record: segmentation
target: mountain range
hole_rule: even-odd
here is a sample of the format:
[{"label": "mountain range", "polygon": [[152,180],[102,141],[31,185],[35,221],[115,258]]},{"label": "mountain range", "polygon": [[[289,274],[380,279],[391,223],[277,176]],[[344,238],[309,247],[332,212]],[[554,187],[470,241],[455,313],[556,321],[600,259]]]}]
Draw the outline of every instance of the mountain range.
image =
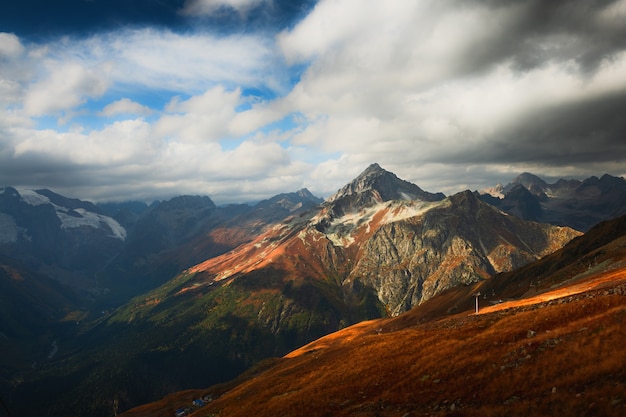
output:
[{"label": "mountain range", "polygon": [[[2,389],[19,415],[68,414],[111,415],[140,403],[148,402],[173,391],[227,381],[265,358],[283,355],[325,335],[366,320],[405,315],[452,291],[469,290],[493,281],[493,276],[525,266],[558,250],[582,232],[566,226],[568,219],[604,219],[624,209],[620,195],[626,187],[622,178],[605,176],[585,186],[569,187],[567,193],[546,192],[536,214],[551,222],[539,223],[524,218],[523,204],[512,204],[515,187],[501,187],[501,198],[468,191],[447,197],[440,193],[429,193],[374,164],[324,202],[305,189],[253,204],[218,207],[206,196],[182,196],[159,203],[94,204],[64,198],[47,190],[29,191],[5,187],[0,194],[0,253],[18,259],[24,274],[40,277],[48,275],[74,289],[75,294],[64,287],[53,323],[42,324],[46,330],[34,345],[39,353],[14,351],[18,360],[3,361]],[[27,332],[15,332],[15,346],[34,340]],[[463,303],[454,302],[435,314],[459,311]],[[6,346],[13,344],[14,338],[1,328]],[[41,400],[41,407],[27,401],[35,392]],[[44,288],[41,296],[57,289]]]},{"label": "mountain range", "polygon": [[560,225],[565,225],[584,232],[601,221],[614,218],[626,214],[626,181],[620,177],[615,177],[605,174],[599,178],[591,177],[582,181],[561,179],[551,184],[530,173],[523,173],[506,186],[498,185],[482,192],[480,197],[485,201],[505,211],[524,219]]},{"label": "mountain range", "polygon": [[[626,317],[626,216],[599,224],[558,251],[524,267],[469,286],[458,286],[436,296],[408,312],[393,318],[366,321],[328,335],[278,358],[264,361],[228,383],[171,394],[158,401],[140,406],[121,414],[125,417],[164,417],[174,415],[177,410],[188,410],[191,416],[202,417],[219,415],[238,416],[393,416],[576,415],[622,416],[626,410],[626,364],[623,348],[626,338],[623,322]],[[481,293],[479,311],[475,310],[476,295]]]}]

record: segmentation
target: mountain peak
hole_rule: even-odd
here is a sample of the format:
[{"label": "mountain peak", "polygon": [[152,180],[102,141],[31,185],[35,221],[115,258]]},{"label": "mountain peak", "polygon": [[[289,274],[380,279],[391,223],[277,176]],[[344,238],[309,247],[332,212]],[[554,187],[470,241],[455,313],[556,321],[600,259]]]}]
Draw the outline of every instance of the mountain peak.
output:
[{"label": "mountain peak", "polygon": [[186,210],[192,209],[193,210],[212,210],[216,208],[216,206],[209,196],[191,195],[181,195],[172,198],[169,200],[161,202],[157,208],[159,211]]},{"label": "mountain peak", "polygon": [[302,188],[295,193],[300,197],[317,201],[320,200],[319,198],[312,194],[308,188]]},{"label": "mountain peak", "polygon": [[364,176],[370,175],[370,174],[382,172],[387,172],[377,163],[371,163],[359,176],[359,177]]},{"label": "mountain peak", "polygon": [[275,211],[277,210],[284,209],[292,212],[296,210],[305,209],[303,210],[309,209],[323,202],[321,198],[314,196],[307,188],[303,188],[295,192],[279,194],[269,199],[263,200],[256,204],[255,208],[263,210],[271,210],[274,214],[279,215],[280,213]]},{"label": "mountain peak", "polygon": [[547,183],[536,175],[526,172],[524,172],[516,177],[513,182],[514,185],[520,184],[524,186],[525,188],[530,189],[536,187],[541,188],[545,188],[547,185]]},{"label": "mountain peak", "polygon": [[343,187],[336,193],[328,199],[326,203],[332,206],[332,210],[337,214],[345,213],[357,210],[377,204],[393,200],[406,200],[439,201],[446,197],[441,193],[433,194],[422,190],[421,188],[414,184],[399,178],[394,174],[384,169],[377,163],[373,163],[366,168],[363,172],[352,181]]}]

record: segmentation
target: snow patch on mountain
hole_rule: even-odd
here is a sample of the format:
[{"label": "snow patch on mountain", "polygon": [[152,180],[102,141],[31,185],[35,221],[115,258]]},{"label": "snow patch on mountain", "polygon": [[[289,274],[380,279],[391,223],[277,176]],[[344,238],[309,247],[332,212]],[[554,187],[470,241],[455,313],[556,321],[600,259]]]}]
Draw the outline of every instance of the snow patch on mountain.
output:
[{"label": "snow patch on mountain", "polygon": [[59,219],[62,221],[61,229],[75,228],[83,226],[91,227],[97,229],[107,229],[111,231],[111,237],[124,241],[127,236],[127,230],[115,220],[109,217],[80,208],[74,209],[70,209],[58,205],[51,202],[49,198],[41,194],[34,190],[20,189],[18,191],[23,201],[29,205],[36,206],[49,204],[53,206]]},{"label": "snow patch on mountain", "polygon": [[63,229],[85,226],[100,229],[104,226],[108,227],[113,234],[110,236],[121,240],[125,240],[127,235],[126,231],[118,222],[111,218],[79,208],[72,211],[73,213],[77,213],[80,217],[68,214],[64,209],[55,205],[57,215],[61,220]]},{"label": "snow patch on mountain", "polygon": [[4,213],[0,213],[0,244],[14,242],[16,242],[18,237],[20,233],[20,228],[16,223],[13,217]]},{"label": "snow patch on mountain", "polygon": [[[398,200],[384,202],[371,206],[355,212],[351,212],[332,220],[326,231],[327,238],[331,240],[335,246],[347,247],[355,242],[355,232],[357,228],[366,227],[366,233],[369,233],[375,216],[379,213],[384,213],[383,217],[379,220],[378,226],[403,220],[421,215],[434,208],[450,204],[449,200],[445,200],[432,202],[427,202],[415,200],[403,201]],[[320,219],[313,218],[314,223]]]},{"label": "snow patch on mountain", "polygon": [[388,208],[387,212],[383,218],[381,224],[386,224],[395,222],[418,216],[419,216],[436,207],[450,206],[450,200],[443,200],[441,201],[430,202],[418,201],[413,201],[399,205],[393,202],[387,204]]},{"label": "snow patch on mountain", "polygon": [[23,201],[30,205],[35,206],[49,204],[51,204],[49,198],[45,196],[40,194],[33,190],[19,189],[18,191]]}]

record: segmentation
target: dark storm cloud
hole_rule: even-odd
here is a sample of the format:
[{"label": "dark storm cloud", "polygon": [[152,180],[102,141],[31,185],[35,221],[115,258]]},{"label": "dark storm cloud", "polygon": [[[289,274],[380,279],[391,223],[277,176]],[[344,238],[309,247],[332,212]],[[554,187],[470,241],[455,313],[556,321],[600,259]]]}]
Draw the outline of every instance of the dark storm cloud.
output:
[{"label": "dark storm cloud", "polygon": [[66,161],[57,160],[44,155],[27,155],[17,159],[4,157],[0,151],[2,159],[2,168],[0,171],[0,186],[11,185],[28,185],[36,187],[42,184],[53,187],[63,187],[79,185],[91,181],[86,175],[76,175],[76,167],[68,164]]},{"label": "dark storm cloud", "polygon": [[513,125],[498,131],[491,137],[486,139],[484,145],[471,150],[465,149],[461,152],[455,152],[451,160],[475,163],[487,163],[495,161],[506,164],[527,163],[548,166],[563,166],[590,163],[596,163],[626,160],[626,119],[620,109],[626,109],[626,92],[621,92],[574,103],[565,103],[560,105],[531,112],[518,120]]},{"label": "dark storm cloud", "polygon": [[[505,2],[501,1],[478,0],[473,4],[486,5],[496,13],[516,10],[502,21],[508,23],[498,35],[489,37],[481,47],[468,50],[461,59],[462,71],[473,72],[486,71],[502,62],[511,61],[512,69],[522,76],[548,66],[564,68],[580,80],[576,88],[583,87],[602,67],[626,51],[626,21],[620,19],[619,1],[542,1],[538,0]],[[491,163],[556,167],[611,164],[618,167],[626,158],[626,120],[621,109],[626,109],[626,90],[622,89],[597,93],[587,92],[583,98],[579,97],[545,104],[538,100],[535,109],[520,113],[515,120],[499,128],[476,144],[461,143],[455,151],[447,152],[441,159],[447,162],[485,164]],[[550,102],[553,91],[545,91],[545,101]]]},{"label": "dark storm cloud", "polygon": [[[476,0],[472,2],[463,2],[461,7],[468,8],[479,6],[487,8],[490,12],[484,24],[495,32],[491,35],[464,52],[460,58],[459,69],[466,72],[483,71],[504,60],[511,60],[518,71],[526,71],[553,62],[574,61],[584,72],[593,72],[603,60],[626,48],[626,24],[614,15],[618,12],[610,8],[620,3],[616,1],[600,0],[556,0],[546,1],[538,0],[516,1]],[[492,25],[491,18],[498,19],[497,24]]]}]

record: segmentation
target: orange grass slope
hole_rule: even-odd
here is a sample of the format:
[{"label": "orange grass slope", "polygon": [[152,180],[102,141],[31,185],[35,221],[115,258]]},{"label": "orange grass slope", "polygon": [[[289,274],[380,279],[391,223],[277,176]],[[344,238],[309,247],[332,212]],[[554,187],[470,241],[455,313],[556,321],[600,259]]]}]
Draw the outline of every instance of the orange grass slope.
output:
[{"label": "orange grass slope", "polygon": [[[601,225],[554,254],[518,272],[500,275],[477,285],[457,287],[396,318],[362,323],[320,339],[287,355],[284,360],[258,377],[246,380],[195,414],[199,416],[221,415],[298,416],[510,415],[626,415],[626,329],[626,217]],[[473,314],[474,296],[478,289],[504,297],[503,302],[494,304],[482,297],[480,315]],[[458,311],[462,313],[437,320],[435,319]]]},{"label": "orange grass slope", "polygon": [[[493,416],[562,415],[626,415],[626,330],[626,217],[601,225],[569,244],[562,250],[514,273],[499,275],[476,285],[456,287],[393,319],[364,322],[319,339],[268,365],[264,371],[242,376],[228,385],[208,389],[215,400],[194,412],[193,416],[396,416],[439,415]],[[474,293],[479,290],[504,297],[503,302],[494,304],[482,298],[480,315],[474,314]],[[161,416],[162,410],[154,404],[128,416]],[[183,405],[168,403],[171,410]]]},{"label": "orange grass slope", "polygon": [[626,415],[626,284],[622,284],[568,296],[564,302],[544,302],[475,315],[468,312],[433,322],[414,325],[394,319],[362,323],[321,339],[293,352],[275,366],[260,375],[246,380],[192,415],[197,416],[371,416],[450,415],[480,416],[499,415],[517,416],[538,415]]}]

